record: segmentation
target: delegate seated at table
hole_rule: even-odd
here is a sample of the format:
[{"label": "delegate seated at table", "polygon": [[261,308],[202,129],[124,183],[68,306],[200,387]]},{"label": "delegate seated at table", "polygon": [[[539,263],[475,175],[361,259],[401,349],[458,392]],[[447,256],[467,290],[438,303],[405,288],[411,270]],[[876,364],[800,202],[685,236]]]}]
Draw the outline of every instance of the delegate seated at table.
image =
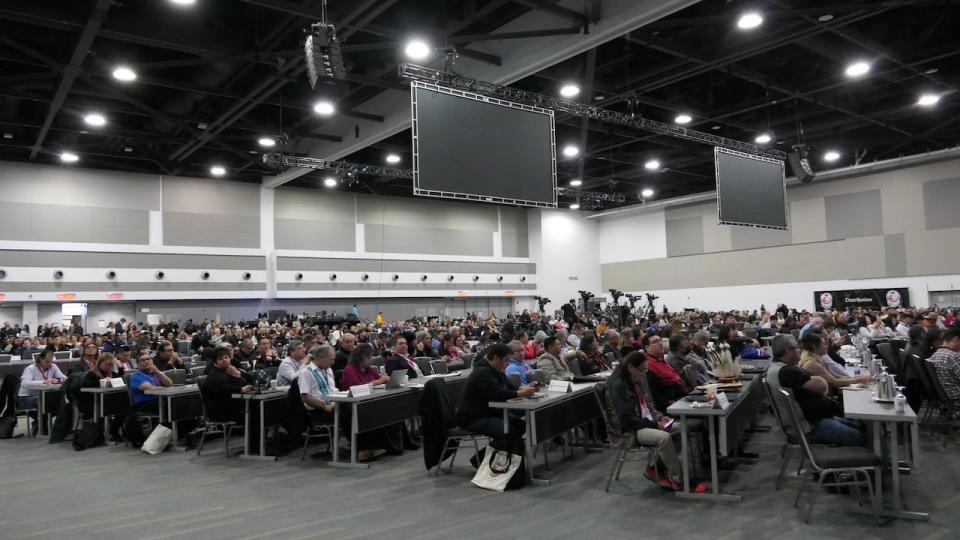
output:
[{"label": "delegate seated at table", "polygon": [[392,345],[388,342],[388,348],[390,348],[392,355],[387,361],[385,367],[387,374],[391,374],[398,369],[407,369],[407,376],[410,380],[424,375],[419,366],[408,354],[408,347],[406,339],[402,336],[398,336],[396,340]]},{"label": "delegate seated at table", "polygon": [[[830,387],[825,378],[811,375],[797,365],[800,360],[799,347],[795,338],[791,335],[783,334],[777,336],[772,343],[774,359],[783,363],[777,375],[780,386],[791,390],[806,420],[813,427],[800,426],[806,431],[811,442],[844,446],[862,446],[866,443],[862,426],[857,422],[842,417],[843,409],[840,403],[828,397]],[[807,333],[805,339],[812,335]]]},{"label": "delegate seated at table", "polygon": [[[37,409],[39,393],[36,389],[27,388],[23,383],[44,384],[59,384],[65,379],[64,375],[53,361],[53,349],[47,348],[40,352],[35,362],[25,367],[21,375],[21,383],[16,400],[18,409]],[[33,426],[34,433],[38,428],[36,422]],[[36,418],[36,413],[30,413],[32,417]]]},{"label": "delegate seated at table", "polygon": [[[658,475],[654,467],[648,467],[645,472],[647,478],[668,489],[677,490],[683,489],[682,466],[676,454],[681,441],[676,439],[680,432],[680,425],[658,410],[642,385],[647,376],[648,357],[644,352],[636,351],[628,354],[610,377],[607,388],[608,400],[613,410],[611,421],[615,423],[614,428],[624,432],[635,431],[636,440],[639,445],[657,447],[667,473]],[[705,493],[706,487],[701,483],[693,483],[692,490],[697,493]]]},{"label": "delegate seated at table", "polygon": [[[411,438],[404,425],[401,423],[358,434],[357,438],[358,452],[358,460],[363,461],[387,453],[400,456],[405,448],[413,450],[419,448]],[[356,386],[368,384],[376,385],[386,383],[390,378],[387,374],[381,375],[378,370],[371,366],[371,360],[374,356],[375,350],[371,344],[360,344],[354,349],[349,362],[342,376],[341,386],[346,389]],[[339,411],[341,424],[348,431],[351,421],[351,407],[343,407]]]},{"label": "delegate seated at table", "polygon": [[277,371],[276,382],[276,387],[286,387],[291,385],[292,381],[297,380],[302,369],[309,365],[307,362],[307,352],[303,341],[297,340],[292,340],[288,347],[288,355],[281,363]]},{"label": "delegate seated at table", "polygon": [[664,359],[665,348],[661,337],[652,333],[644,335],[641,340],[643,352],[647,358],[646,370],[650,389],[654,402],[654,406],[660,410],[666,410],[671,404],[687,395],[689,390],[678,374]]},{"label": "delegate seated at table", "polygon": [[807,332],[801,340],[804,349],[799,359],[799,367],[812,376],[817,376],[825,380],[829,386],[831,392],[835,392],[840,388],[857,383],[866,384],[870,381],[869,376],[851,377],[843,377],[835,375],[824,363],[821,357],[827,354],[828,343],[821,333]]},{"label": "delegate seated at table", "polygon": [[[485,435],[494,439],[494,446],[500,449],[521,447],[525,426],[524,419],[510,415],[509,436],[505,435],[502,410],[489,407],[489,402],[500,402],[519,397],[531,397],[535,392],[534,388],[527,386],[516,388],[511,385],[504,373],[512,353],[510,347],[504,344],[498,343],[486,348],[486,359],[481,359],[476,362],[465,386],[461,404],[457,417],[459,427],[468,431]],[[507,436],[513,441],[506,441]],[[509,447],[502,444],[509,443]]]},{"label": "delegate seated at table", "polygon": [[[122,376],[123,370],[118,361],[111,353],[101,353],[95,367],[85,373],[81,381],[81,388],[101,388],[101,380]],[[83,420],[93,420],[94,410],[94,401],[98,397],[94,394],[86,392],[80,392],[77,405]],[[122,441],[120,431],[122,422],[120,416],[112,416],[110,426],[110,436],[113,441]]]},{"label": "delegate seated at table", "polygon": [[298,376],[298,384],[300,391],[300,396],[311,420],[320,423],[333,423],[335,405],[324,398],[338,391],[331,366],[334,364],[336,353],[331,345],[318,345],[311,350],[312,362],[302,369]]},{"label": "delegate seated at table", "polygon": [[344,389],[348,389],[354,386],[369,384],[376,385],[383,384],[391,378],[385,374],[381,375],[379,371],[371,366],[371,361],[374,355],[375,351],[372,345],[368,344],[360,344],[353,352],[341,378],[341,385]]},{"label": "delegate seated at table", "polygon": [[537,360],[537,368],[540,369],[546,381],[549,382],[554,379],[565,380],[572,380],[574,375],[566,361],[562,356],[561,352],[563,344],[556,336],[549,336],[544,341],[544,352]]},{"label": "delegate seated at table", "polygon": [[159,413],[159,396],[144,393],[152,389],[173,386],[173,381],[165,374],[157,368],[148,352],[143,351],[138,358],[138,369],[132,376],[129,383],[129,391],[132,408],[139,413],[144,412]]},{"label": "delegate seated at table", "polygon": [[231,421],[242,424],[244,420],[244,406],[242,401],[232,398],[232,394],[253,392],[253,387],[247,383],[238,369],[232,365],[229,353],[223,349],[218,349],[212,369],[208,373],[201,389],[207,416],[209,420],[216,422]]}]

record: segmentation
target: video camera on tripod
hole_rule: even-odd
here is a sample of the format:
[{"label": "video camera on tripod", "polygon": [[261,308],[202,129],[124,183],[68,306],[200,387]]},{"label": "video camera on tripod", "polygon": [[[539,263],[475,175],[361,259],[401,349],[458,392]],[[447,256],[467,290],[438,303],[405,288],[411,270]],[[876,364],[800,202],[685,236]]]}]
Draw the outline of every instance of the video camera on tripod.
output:
[{"label": "video camera on tripod", "polygon": [[547,304],[551,303],[551,299],[539,296],[534,297],[538,304],[540,314],[542,315],[545,314],[545,309],[544,309]]}]

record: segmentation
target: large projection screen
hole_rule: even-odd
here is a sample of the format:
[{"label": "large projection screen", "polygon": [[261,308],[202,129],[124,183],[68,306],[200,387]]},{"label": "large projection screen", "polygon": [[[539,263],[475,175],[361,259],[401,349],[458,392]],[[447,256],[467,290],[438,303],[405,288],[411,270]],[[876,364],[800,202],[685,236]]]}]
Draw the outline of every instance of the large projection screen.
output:
[{"label": "large projection screen", "polygon": [[412,84],[413,174],[415,195],[552,208],[557,207],[554,114],[552,110],[520,104],[414,80]]},{"label": "large projection screen", "polygon": [[784,163],[779,160],[747,154],[715,146],[715,166],[718,200],[719,224],[747,226],[787,230]]}]

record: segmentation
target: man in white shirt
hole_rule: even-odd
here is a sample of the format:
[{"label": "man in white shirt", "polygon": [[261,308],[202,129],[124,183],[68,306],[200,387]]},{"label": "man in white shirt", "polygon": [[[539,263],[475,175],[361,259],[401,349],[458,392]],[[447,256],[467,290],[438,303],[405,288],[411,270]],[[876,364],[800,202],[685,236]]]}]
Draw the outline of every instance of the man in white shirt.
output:
[{"label": "man in white shirt", "polygon": [[305,367],[304,362],[307,355],[303,342],[299,340],[293,340],[288,347],[288,355],[281,363],[278,369],[277,376],[277,387],[283,387],[290,386],[293,380],[297,379],[301,370]]},{"label": "man in white shirt", "polygon": [[584,334],[584,328],[581,324],[577,323],[572,326],[572,332],[567,338],[567,344],[571,347],[577,349],[580,345],[580,341]]},{"label": "man in white shirt", "polygon": [[[64,375],[53,361],[53,351],[49,349],[44,349],[39,352],[35,362],[25,367],[21,376],[21,383],[16,400],[18,409],[38,409],[38,386],[61,383],[65,379]],[[33,428],[35,436],[38,425],[34,422]],[[32,416],[36,417],[32,412]]]},{"label": "man in white shirt", "polygon": [[298,378],[301,399],[312,420],[325,423],[333,423],[334,404],[327,402],[326,397],[338,391],[331,366],[334,360],[335,352],[332,346],[324,344],[314,347],[310,352],[313,361],[300,371]]}]

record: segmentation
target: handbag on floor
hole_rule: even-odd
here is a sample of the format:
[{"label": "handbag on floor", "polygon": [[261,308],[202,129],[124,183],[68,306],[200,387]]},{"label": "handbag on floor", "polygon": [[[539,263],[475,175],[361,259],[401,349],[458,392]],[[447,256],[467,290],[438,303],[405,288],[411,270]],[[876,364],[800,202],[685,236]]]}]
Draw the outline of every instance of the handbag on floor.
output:
[{"label": "handbag on floor", "polygon": [[164,451],[170,443],[172,439],[172,430],[161,424],[158,424],[151,433],[141,447],[142,451],[152,455],[158,454]]},{"label": "handbag on floor", "polygon": [[75,451],[81,451],[91,447],[103,445],[104,443],[103,428],[102,424],[95,422],[85,422],[75,433],[72,441],[72,445]]},{"label": "handbag on floor", "polygon": [[[503,492],[509,485],[512,490],[522,486],[523,480],[523,455],[514,454],[508,451],[500,450],[488,445],[483,452],[483,458],[472,482],[476,486],[494,491]],[[518,473],[522,474],[517,481],[511,482]]]}]

